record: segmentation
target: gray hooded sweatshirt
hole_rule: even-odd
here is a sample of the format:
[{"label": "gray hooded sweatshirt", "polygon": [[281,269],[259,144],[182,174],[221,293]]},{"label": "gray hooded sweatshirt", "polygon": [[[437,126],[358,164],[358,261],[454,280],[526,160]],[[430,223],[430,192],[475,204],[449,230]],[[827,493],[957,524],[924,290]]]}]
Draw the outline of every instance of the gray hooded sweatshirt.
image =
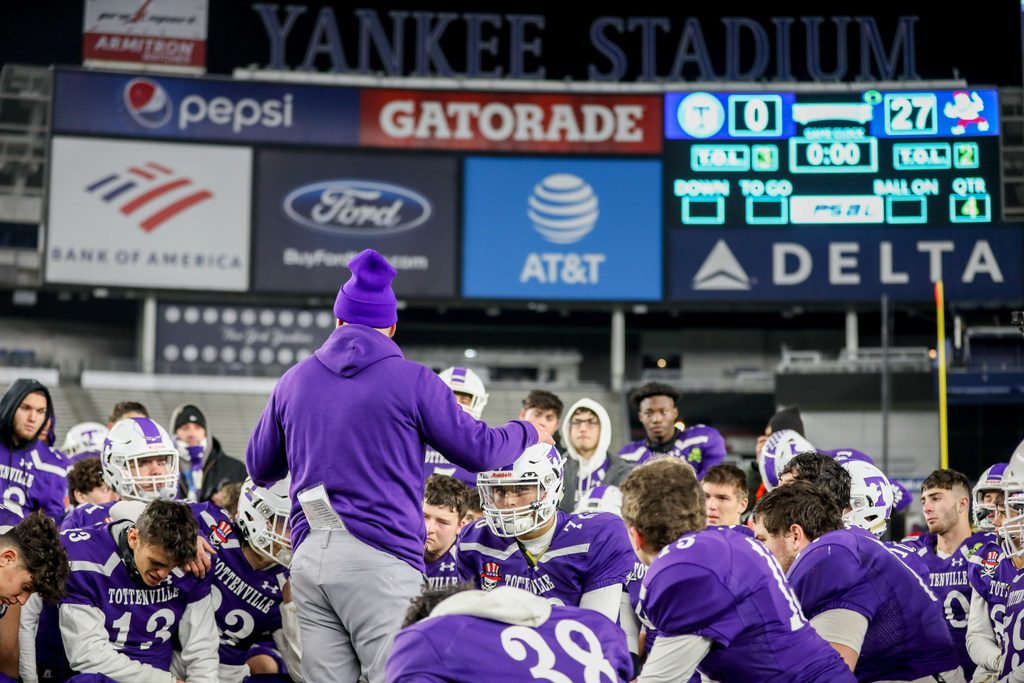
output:
[{"label": "gray hooded sweatshirt", "polygon": [[[576,505],[595,486],[618,486],[624,479],[634,466],[608,451],[612,435],[610,418],[604,407],[592,399],[583,398],[572,405],[566,413],[560,429],[562,438],[568,457],[564,466],[564,495],[559,507],[563,511],[572,512]],[[601,429],[596,450],[589,460],[584,460],[572,444],[570,433],[572,416],[580,407],[592,411],[597,417],[600,423]]]}]

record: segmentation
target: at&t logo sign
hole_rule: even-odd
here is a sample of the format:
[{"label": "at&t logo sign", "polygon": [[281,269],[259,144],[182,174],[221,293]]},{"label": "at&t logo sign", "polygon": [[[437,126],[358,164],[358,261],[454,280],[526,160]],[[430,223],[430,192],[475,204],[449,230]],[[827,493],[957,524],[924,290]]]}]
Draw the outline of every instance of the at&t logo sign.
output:
[{"label": "at&t logo sign", "polygon": [[[558,173],[547,176],[535,185],[528,200],[527,215],[534,230],[550,243],[563,245],[577,243],[594,230],[600,213],[598,198],[590,184],[580,177],[570,173]],[[599,280],[599,265],[606,260],[605,254],[549,252],[542,253],[531,252],[527,256],[519,278],[522,284],[536,279],[539,283],[596,284]]]}]

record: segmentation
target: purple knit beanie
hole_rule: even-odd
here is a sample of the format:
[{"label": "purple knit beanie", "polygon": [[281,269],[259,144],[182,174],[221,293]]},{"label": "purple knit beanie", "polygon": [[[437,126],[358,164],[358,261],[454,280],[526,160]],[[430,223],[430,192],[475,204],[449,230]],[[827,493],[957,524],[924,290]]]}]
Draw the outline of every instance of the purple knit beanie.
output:
[{"label": "purple knit beanie", "polygon": [[345,323],[360,324],[376,328],[387,328],[397,323],[397,304],[395,295],[391,288],[391,283],[397,271],[378,253],[370,248],[361,252],[349,261],[348,266],[351,272],[351,277],[340,289],[334,307],[335,316]]}]

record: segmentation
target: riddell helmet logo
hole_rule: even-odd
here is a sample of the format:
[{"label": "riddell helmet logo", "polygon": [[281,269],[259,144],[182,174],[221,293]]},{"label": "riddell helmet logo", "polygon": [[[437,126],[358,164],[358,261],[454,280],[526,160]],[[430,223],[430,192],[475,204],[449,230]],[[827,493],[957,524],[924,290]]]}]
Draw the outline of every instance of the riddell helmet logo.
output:
[{"label": "riddell helmet logo", "polygon": [[147,78],[134,78],[126,84],[123,96],[125,108],[133,120],[144,127],[154,129],[165,125],[170,119],[173,109],[171,100],[165,89],[157,82]]}]

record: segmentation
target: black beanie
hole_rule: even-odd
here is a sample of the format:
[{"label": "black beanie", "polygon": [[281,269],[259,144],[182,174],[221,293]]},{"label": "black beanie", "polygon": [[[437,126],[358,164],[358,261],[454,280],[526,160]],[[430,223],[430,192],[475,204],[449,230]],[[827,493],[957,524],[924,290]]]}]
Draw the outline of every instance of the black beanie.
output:
[{"label": "black beanie", "polygon": [[790,407],[779,410],[772,416],[768,422],[768,426],[772,433],[785,429],[790,429],[795,431],[802,436],[804,435],[804,426],[800,414],[799,407],[794,405]]},{"label": "black beanie", "polygon": [[199,408],[191,404],[185,404],[177,407],[172,415],[172,432],[176,432],[178,428],[188,423],[195,423],[207,430],[207,426],[205,416]]}]

